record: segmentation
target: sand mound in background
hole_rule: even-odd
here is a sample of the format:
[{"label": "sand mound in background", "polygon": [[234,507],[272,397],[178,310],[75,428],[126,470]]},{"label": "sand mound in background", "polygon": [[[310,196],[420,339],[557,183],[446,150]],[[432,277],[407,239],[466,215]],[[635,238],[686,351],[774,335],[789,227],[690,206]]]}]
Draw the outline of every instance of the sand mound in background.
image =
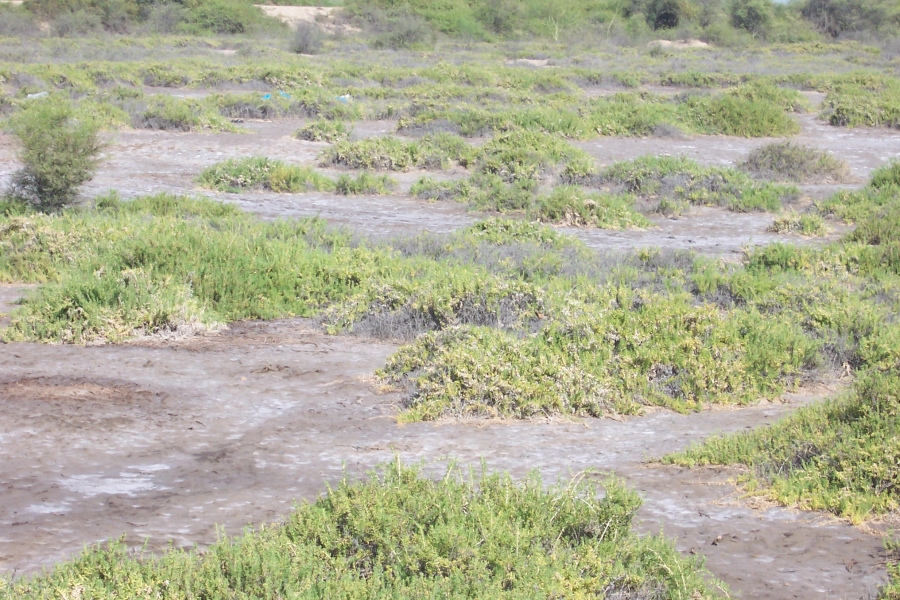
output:
[{"label": "sand mound in background", "polygon": [[296,30],[301,23],[311,23],[317,25],[331,34],[338,30],[346,32],[358,30],[346,24],[339,24],[334,22],[334,14],[340,7],[289,6],[254,5],[270,17],[278,18],[287,24],[292,30]]}]

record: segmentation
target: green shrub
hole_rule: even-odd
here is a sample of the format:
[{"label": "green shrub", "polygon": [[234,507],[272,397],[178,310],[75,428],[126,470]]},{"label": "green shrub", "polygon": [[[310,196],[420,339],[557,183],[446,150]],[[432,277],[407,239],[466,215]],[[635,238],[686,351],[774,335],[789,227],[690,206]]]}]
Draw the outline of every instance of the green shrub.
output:
[{"label": "green shrub", "polygon": [[571,414],[585,416],[601,416],[614,407],[609,405],[600,382],[577,366],[569,364],[562,355],[551,353],[534,340],[520,340],[516,336],[481,327],[460,327],[425,334],[390,357],[380,376],[388,384],[412,384],[416,388],[406,403],[405,420],[432,420],[442,416],[464,417],[531,417],[558,414]]},{"label": "green shrub", "polygon": [[735,93],[712,97],[700,96],[689,96],[678,107],[683,119],[693,124],[697,131],[742,137],[777,137],[796,134],[799,130],[799,124],[783,111],[782,107],[767,101],[742,98]]},{"label": "green shrub", "polygon": [[722,597],[698,558],[684,556],[662,536],[639,536],[632,532],[632,521],[641,503],[639,496],[612,478],[603,482],[604,494],[582,480],[546,486],[535,472],[518,483],[506,474],[488,474],[486,468],[460,477],[452,466],[436,481],[397,461],[359,481],[343,480],[315,501],[298,505],[282,524],[268,525],[235,539],[223,538],[202,553],[172,549],[159,556],[134,556],[120,543],[88,549],[79,557],[33,579],[16,579],[3,594],[27,600],[55,595],[97,598],[155,596],[327,598],[366,597],[488,597],[495,598],[629,595],[708,599]]},{"label": "green shrub", "polygon": [[821,183],[840,182],[849,178],[849,168],[846,163],[827,152],[820,151],[812,147],[786,141],[782,142],[773,142],[751,150],[747,160],[739,166],[757,177],[800,183]]},{"label": "green shrub", "polygon": [[881,589],[879,595],[879,600],[900,600],[900,541],[887,536],[885,540],[885,549],[887,553],[886,567],[888,576],[888,581]]},{"label": "green shrub", "polygon": [[396,182],[386,175],[373,175],[367,172],[362,172],[355,177],[345,174],[340,175],[335,183],[335,189],[336,193],[344,195],[352,195],[371,194],[380,195],[387,194],[396,186]]},{"label": "green shrub", "polygon": [[538,197],[529,213],[531,217],[543,222],[577,227],[592,226],[604,229],[622,229],[651,227],[652,223],[633,209],[633,198],[625,196],[617,196],[606,194],[588,194],[581,188],[573,186],[558,186],[549,195]]},{"label": "green shrub", "polygon": [[26,202],[43,211],[54,211],[75,203],[77,199],[78,188],[93,177],[103,145],[99,137],[98,126],[90,119],[76,113],[69,103],[55,99],[42,99],[36,101],[18,114],[12,121],[12,129],[22,146],[19,157],[24,167],[13,174],[8,194],[11,198]]},{"label": "green shrub", "polygon": [[900,189],[900,160],[894,160],[891,161],[886,165],[880,167],[873,172],[869,187],[879,190],[891,188],[895,188]]},{"label": "green shrub", "polygon": [[320,142],[327,142],[331,143],[344,140],[348,138],[352,132],[353,128],[339,121],[327,120],[316,120],[308,123],[298,130],[295,135],[297,139]]},{"label": "green shrub", "polygon": [[799,233],[806,236],[820,236],[827,233],[828,229],[821,217],[815,214],[803,214],[789,213],[789,214],[778,216],[768,228],[769,231],[776,233]]},{"label": "green shrub", "polygon": [[213,131],[235,131],[235,127],[202,103],[194,100],[177,98],[166,95],[156,95],[141,99],[135,100],[125,104],[131,115],[131,123],[133,127],[140,129],[164,130],[173,131],[195,131],[207,129]]},{"label": "green shrub", "polygon": [[240,34],[250,32],[261,27],[269,22],[262,12],[251,4],[240,0],[186,0],[185,5],[187,9],[186,18],[182,28],[186,33],[201,33],[206,32],[220,34]]},{"label": "green shrub", "polygon": [[798,192],[794,187],[768,183],[757,183],[742,172],[732,169],[716,167],[702,167],[694,161],[685,157],[659,157],[645,156],[637,159],[613,164],[600,174],[599,182],[620,185],[626,192],[634,194],[648,202],[659,202],[655,210],[662,212],[675,212],[690,205],[721,206],[740,212],[759,210],[775,211],[781,207],[783,202],[795,198]]},{"label": "green shrub", "polygon": [[841,84],[830,90],[822,104],[822,115],[832,126],[857,127],[862,126],[900,128],[900,84],[891,82],[871,89],[867,86],[851,83]]},{"label": "green shrub", "polygon": [[506,181],[536,180],[565,171],[571,177],[586,177],[594,171],[593,161],[588,154],[556,136],[531,131],[515,130],[492,138],[482,148],[476,167],[479,172],[498,176]]}]

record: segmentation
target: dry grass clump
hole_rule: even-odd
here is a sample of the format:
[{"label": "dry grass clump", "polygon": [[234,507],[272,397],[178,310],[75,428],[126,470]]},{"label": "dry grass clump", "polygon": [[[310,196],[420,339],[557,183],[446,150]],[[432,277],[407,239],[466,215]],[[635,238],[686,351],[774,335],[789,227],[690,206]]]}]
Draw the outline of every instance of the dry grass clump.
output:
[{"label": "dry grass clump", "polygon": [[763,145],[751,151],[747,160],[739,166],[756,177],[773,180],[806,184],[843,182],[850,179],[849,165],[827,152],[821,151],[813,147],[788,141],[782,141]]}]

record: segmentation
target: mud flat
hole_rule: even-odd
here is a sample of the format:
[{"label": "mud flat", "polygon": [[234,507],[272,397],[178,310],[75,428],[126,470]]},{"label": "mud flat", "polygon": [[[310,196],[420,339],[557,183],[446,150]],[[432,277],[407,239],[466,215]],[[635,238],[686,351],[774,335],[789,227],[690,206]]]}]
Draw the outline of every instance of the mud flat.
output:
[{"label": "mud flat", "polygon": [[679,549],[707,554],[709,568],[745,598],[859,597],[883,579],[879,539],[846,524],[778,508],[755,509],[736,498],[727,471],[689,471],[645,466],[646,460],[717,432],[735,431],[768,423],[813,397],[787,395],[782,402],[735,410],[716,410],[684,415],[663,411],[623,420],[492,423],[395,424],[398,396],[376,394],[369,378],[396,347],[352,337],[322,335],[306,320],[238,323],[218,335],[176,341],[142,340],[120,346],[86,347],[17,343],[0,346],[0,499],[0,571],[30,574],[77,553],[84,545],[122,536],[135,548],[149,539],[149,547],[208,545],[216,539],[216,525],[235,535],[248,524],[280,520],[296,500],[313,498],[345,473],[354,476],[397,455],[404,461],[424,461],[431,472],[440,473],[449,459],[477,466],[483,458],[492,469],[506,469],[518,477],[536,468],[550,481],[589,469],[615,473],[637,488],[646,499],[638,529],[677,538]]}]

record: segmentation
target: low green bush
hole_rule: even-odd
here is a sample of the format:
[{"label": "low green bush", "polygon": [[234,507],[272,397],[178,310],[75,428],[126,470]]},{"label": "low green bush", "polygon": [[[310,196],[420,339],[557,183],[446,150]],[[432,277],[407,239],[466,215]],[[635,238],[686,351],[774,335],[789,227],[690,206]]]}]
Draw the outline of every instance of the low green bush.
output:
[{"label": "low green bush", "polygon": [[324,120],[316,120],[308,123],[298,130],[295,135],[297,139],[309,141],[333,143],[347,139],[352,132],[352,126],[348,126],[342,122],[338,121]]},{"label": "low green bush", "polygon": [[[810,510],[827,510],[857,522],[900,509],[900,438],[895,434],[900,426],[900,380],[895,373],[878,372],[864,375],[854,385],[852,391],[832,400],[804,408],[776,424],[759,430],[710,439],[685,452],[667,457],[666,462],[688,465],[729,464],[745,464],[753,469],[743,478],[750,489],[780,502]],[[894,346],[888,353],[890,368],[897,369],[897,328],[887,328],[882,335],[883,342]]]},{"label": "low green bush", "polygon": [[827,233],[828,229],[822,218],[816,214],[805,214],[790,213],[776,217],[768,228],[768,230],[775,233],[797,233],[807,236],[820,236]]},{"label": "low green bush", "polygon": [[131,115],[131,126],[140,129],[146,129],[176,131],[198,131],[202,130],[217,131],[237,131],[234,126],[203,103],[194,100],[177,98],[165,95],[156,95],[123,103],[127,110]]},{"label": "low green bush", "polygon": [[744,212],[757,210],[776,211],[787,201],[794,199],[798,194],[796,187],[770,183],[758,183],[739,170],[717,167],[703,167],[694,161],[685,157],[659,157],[645,156],[634,160],[615,163],[595,177],[590,177],[579,181],[589,184],[611,184],[619,186],[626,192],[636,195],[645,202],[658,203],[654,209],[660,212],[679,213],[690,205],[723,206],[735,211]]},{"label": "low green bush", "polygon": [[263,157],[251,157],[247,158],[228,160],[205,169],[198,178],[201,186],[222,191],[237,192],[247,189],[264,189],[276,192],[287,192],[296,193],[310,191],[332,191],[336,188],[333,181],[308,167],[302,167]]},{"label": "low green bush", "polygon": [[387,194],[396,186],[396,182],[386,175],[373,175],[367,172],[363,172],[358,174],[354,177],[347,174],[340,175],[335,182],[335,189],[336,193],[344,195],[359,195],[363,194],[382,195]]},{"label": "low green bush", "polygon": [[354,169],[401,171],[408,171],[414,169],[447,169],[456,164],[467,165],[475,151],[463,139],[450,134],[441,133],[427,136],[418,141],[406,141],[391,137],[369,138],[357,141],[340,141],[322,153],[322,165],[337,166]]},{"label": "low green bush", "polygon": [[280,193],[302,193],[312,191],[334,192],[344,195],[377,194],[386,194],[395,187],[396,183],[389,177],[384,175],[376,176],[364,171],[354,176],[343,174],[334,180],[308,167],[294,165],[264,157],[249,157],[240,159],[231,159],[214,165],[204,170],[198,178],[200,185],[207,188],[236,193],[246,190],[262,189]]},{"label": "low green bush", "polygon": [[529,216],[539,221],[556,224],[580,227],[592,226],[604,229],[623,229],[652,227],[652,223],[643,216],[636,212],[633,206],[633,198],[626,196],[618,196],[607,194],[591,194],[576,186],[558,186],[548,195],[538,197],[533,206],[529,211]]},{"label": "low green bush", "polygon": [[889,81],[872,89],[868,86],[852,83],[841,84],[828,91],[822,105],[822,117],[834,126],[851,127],[879,127],[900,128],[900,83]]},{"label": "low green bush", "polygon": [[678,107],[683,120],[694,125],[694,130],[702,133],[719,134],[743,137],[782,137],[799,133],[800,127],[797,122],[784,112],[783,108],[771,102],[744,98],[737,94],[725,94],[718,96],[688,96]]},{"label": "low green bush", "polygon": [[0,597],[26,600],[54,594],[98,598],[152,596],[307,597],[471,597],[511,598],[536,595],[551,597],[571,595],[600,596],[631,594],[704,599],[720,598],[719,583],[710,578],[698,558],[683,556],[662,536],[639,536],[632,531],[632,520],[641,503],[639,496],[615,480],[605,480],[602,500],[595,488],[582,480],[545,486],[536,473],[517,483],[508,475],[471,472],[463,478],[450,469],[436,482],[397,462],[356,483],[345,479],[314,502],[300,504],[280,525],[268,525],[235,539],[224,538],[203,552],[171,550],[159,556],[134,556],[120,543],[88,549],[79,557],[37,577],[1,585]]},{"label": "low green bush", "polygon": [[900,189],[900,160],[894,159],[886,165],[880,167],[873,172],[869,187],[879,190],[886,190],[890,188]]}]

